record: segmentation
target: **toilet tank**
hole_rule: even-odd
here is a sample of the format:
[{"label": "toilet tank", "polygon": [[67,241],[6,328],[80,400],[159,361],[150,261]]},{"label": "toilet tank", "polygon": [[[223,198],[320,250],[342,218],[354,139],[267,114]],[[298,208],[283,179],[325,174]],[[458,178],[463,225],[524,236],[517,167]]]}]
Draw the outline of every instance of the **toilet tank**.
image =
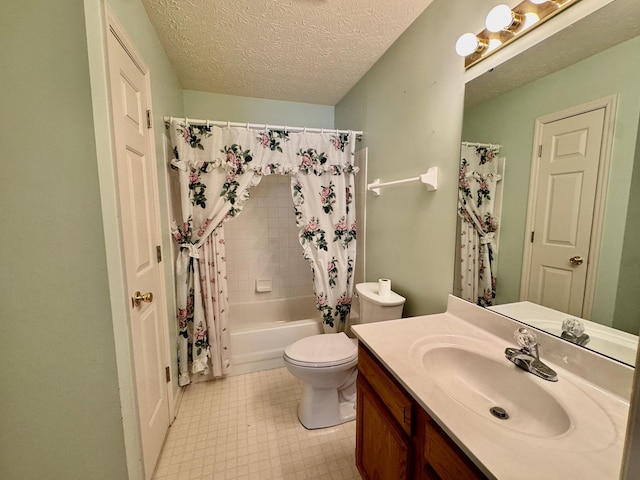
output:
[{"label": "toilet tank", "polygon": [[382,296],[378,294],[378,282],[361,283],[356,285],[356,289],[359,299],[359,323],[368,323],[401,318],[404,304],[405,298],[392,291],[387,295]]}]

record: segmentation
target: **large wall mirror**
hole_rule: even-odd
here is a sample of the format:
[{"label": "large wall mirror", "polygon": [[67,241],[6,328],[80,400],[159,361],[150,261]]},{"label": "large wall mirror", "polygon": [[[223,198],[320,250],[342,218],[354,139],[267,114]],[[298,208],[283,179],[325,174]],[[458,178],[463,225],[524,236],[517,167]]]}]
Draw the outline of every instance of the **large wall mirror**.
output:
[{"label": "large wall mirror", "polygon": [[[536,327],[561,336],[563,319],[572,318],[584,319],[589,338],[585,346],[633,366],[640,323],[640,44],[640,0],[616,0],[553,36],[466,84],[463,141],[500,145],[499,157],[504,158],[504,173],[501,187],[501,209],[496,244],[496,296],[490,308]],[[548,186],[539,194],[552,201],[546,209],[570,205],[574,214],[590,217],[594,224],[577,237],[588,246],[577,261],[575,253],[565,255],[567,263],[578,262],[587,279],[572,307],[557,304],[549,297],[571,284],[548,274],[547,294],[541,296],[529,283],[531,252],[532,215],[539,215],[529,207],[532,164],[537,175],[543,175],[537,159],[539,143],[547,139],[561,157],[565,148],[559,137],[577,149],[589,149],[571,122],[546,138],[543,129],[562,121],[598,110],[606,104],[601,123],[590,129],[601,133],[603,138],[596,148],[606,161],[601,159],[594,178],[594,205],[585,205],[580,196],[585,187],[581,179],[586,173],[570,171],[561,180],[538,176],[537,184]],[[552,227],[575,235],[572,217],[563,217]],[[454,284],[454,293],[459,292],[459,286]]]}]

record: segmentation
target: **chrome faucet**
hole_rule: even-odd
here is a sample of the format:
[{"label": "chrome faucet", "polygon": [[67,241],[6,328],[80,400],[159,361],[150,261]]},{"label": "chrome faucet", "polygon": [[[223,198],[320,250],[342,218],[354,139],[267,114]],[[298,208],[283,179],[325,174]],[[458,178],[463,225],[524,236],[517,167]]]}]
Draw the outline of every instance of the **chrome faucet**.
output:
[{"label": "chrome faucet", "polygon": [[562,326],[562,330],[561,337],[562,338],[578,345],[584,346],[589,342],[590,338],[585,332],[584,325],[580,320],[573,318],[566,318],[563,322]]},{"label": "chrome faucet", "polygon": [[524,327],[520,327],[514,332],[514,336],[521,349],[512,348],[510,347],[506,348],[505,353],[506,358],[519,367],[529,372],[546,380],[554,382],[558,380],[556,372],[542,362],[539,358],[538,343],[534,332]]}]

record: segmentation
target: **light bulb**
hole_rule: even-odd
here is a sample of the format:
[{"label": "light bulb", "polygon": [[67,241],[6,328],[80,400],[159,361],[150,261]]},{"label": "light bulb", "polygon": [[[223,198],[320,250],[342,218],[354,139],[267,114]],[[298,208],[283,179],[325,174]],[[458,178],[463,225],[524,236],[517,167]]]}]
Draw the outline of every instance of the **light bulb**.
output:
[{"label": "light bulb", "polygon": [[476,35],[472,33],[466,33],[461,35],[456,43],[455,50],[456,48],[456,53],[460,56],[465,57],[477,51],[480,45],[480,43]]},{"label": "light bulb", "polygon": [[502,43],[499,39],[497,39],[493,38],[489,40],[489,43],[487,51],[490,52],[499,47]]},{"label": "light bulb", "polygon": [[506,29],[513,24],[514,18],[513,12],[511,10],[506,4],[500,4],[493,8],[488,14],[486,18],[486,29],[492,32],[499,32],[502,30]]},{"label": "light bulb", "polygon": [[526,29],[530,27],[539,21],[539,17],[537,14],[533,13],[525,13],[524,16],[523,29]]}]

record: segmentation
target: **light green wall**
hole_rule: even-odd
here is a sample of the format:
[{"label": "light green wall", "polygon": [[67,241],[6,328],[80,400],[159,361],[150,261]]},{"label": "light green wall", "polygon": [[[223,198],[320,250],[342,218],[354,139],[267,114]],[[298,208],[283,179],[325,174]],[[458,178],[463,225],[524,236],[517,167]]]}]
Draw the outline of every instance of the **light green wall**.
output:
[{"label": "light green wall", "polygon": [[0,163],[0,263],[2,267],[0,314],[1,359],[0,364],[0,476],[9,479],[49,478],[71,480],[127,478],[114,343],[94,137],[83,4],[73,0],[4,2],[0,22],[2,41],[0,56],[2,87],[0,91],[0,135],[3,154]]},{"label": "light green wall", "polygon": [[[457,185],[465,76],[462,59],[456,56],[454,47],[458,37],[465,32],[477,32],[483,30],[485,16],[495,4],[495,0],[435,0],[373,67],[336,106],[336,127],[364,130],[363,146],[369,146],[369,182],[378,177],[385,181],[417,176],[432,166],[440,167],[440,184],[437,192],[426,192],[425,188],[417,184],[385,189],[380,197],[367,195],[367,281],[383,276],[391,278],[395,289],[407,297],[405,315],[425,314],[443,311],[446,307],[447,295],[453,291],[453,274]],[[608,0],[596,0],[576,5],[566,15],[576,19],[600,5],[606,4]],[[527,36],[540,38],[554,33],[563,20],[555,19]],[[517,51],[518,45],[514,43],[491,58],[504,58]],[[481,64],[471,70],[486,69],[486,65]]]},{"label": "light green wall", "polygon": [[[0,261],[3,267],[0,337],[4,339],[0,376],[4,388],[0,389],[0,469],[2,478],[111,479],[142,478],[130,363],[124,354],[130,348],[122,333],[128,329],[125,297],[123,293],[110,141],[102,23],[103,4],[100,0],[60,1],[5,2],[0,22],[2,31],[0,108],[4,159],[0,164],[0,219],[5,227],[0,232]],[[162,111],[182,115],[182,91],[139,1],[114,0],[110,3],[152,71],[152,91],[157,152],[162,163]],[[163,216],[167,217],[164,173],[161,169],[160,182]],[[169,283],[170,309],[173,299]]]},{"label": "light green wall", "polygon": [[490,6],[488,1],[464,0],[455,1],[435,0],[351,91],[336,105],[336,127],[364,130],[363,146],[369,146],[369,182],[377,178],[388,181],[418,176],[434,165],[439,168],[439,184],[437,192],[429,192],[420,183],[384,189],[379,197],[367,193],[367,281],[373,281],[380,277],[391,278],[393,290],[406,297],[404,315],[417,315],[441,312],[446,309],[447,295],[452,292],[457,190],[457,176],[464,84],[463,60],[455,54],[454,46],[458,37],[467,30],[480,32],[482,4]]},{"label": "light green wall", "polygon": [[506,168],[498,261],[497,304],[518,301],[519,297],[527,202],[533,143],[535,118],[613,94],[618,94],[617,112],[611,166],[605,210],[604,230],[598,268],[592,318],[604,324],[612,325],[622,248],[624,231],[640,109],[640,36],[555,73],[465,111],[463,133],[464,140],[497,143],[502,145],[501,152],[506,158]]},{"label": "light green wall", "polygon": [[640,135],[638,135],[636,144],[635,157],[626,223],[620,273],[617,290],[613,327],[635,334],[639,334],[640,318],[640,196]]},{"label": "light green wall", "polygon": [[188,90],[184,90],[183,94],[185,115],[191,118],[236,122],[265,123],[276,125],[283,125],[322,128],[334,128],[334,106],[329,106],[262,99],[211,93]]}]

